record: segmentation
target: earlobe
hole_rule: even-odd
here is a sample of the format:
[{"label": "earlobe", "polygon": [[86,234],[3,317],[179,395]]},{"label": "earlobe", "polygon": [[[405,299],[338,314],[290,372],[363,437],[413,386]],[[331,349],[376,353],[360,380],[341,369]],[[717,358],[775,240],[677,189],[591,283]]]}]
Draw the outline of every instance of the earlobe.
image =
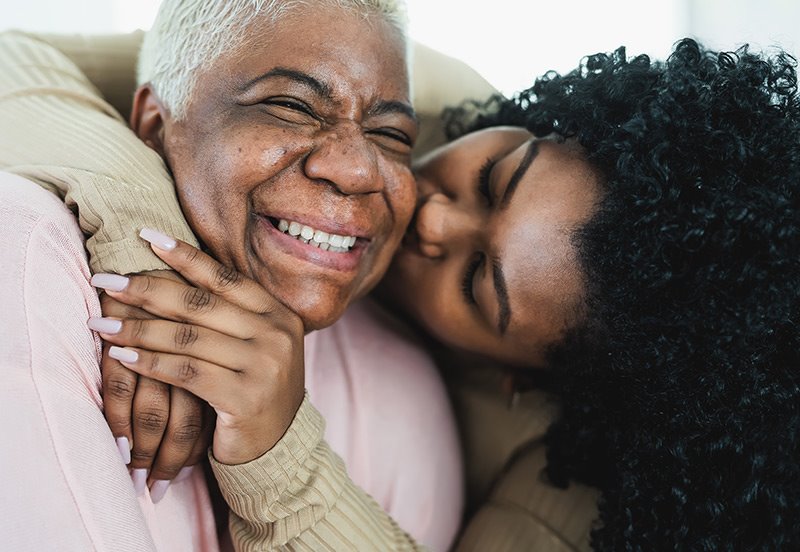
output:
[{"label": "earlobe", "polygon": [[153,149],[163,157],[164,153],[164,139],[166,111],[150,85],[146,84],[139,87],[135,93],[130,120],[130,125],[135,134],[149,147]]}]

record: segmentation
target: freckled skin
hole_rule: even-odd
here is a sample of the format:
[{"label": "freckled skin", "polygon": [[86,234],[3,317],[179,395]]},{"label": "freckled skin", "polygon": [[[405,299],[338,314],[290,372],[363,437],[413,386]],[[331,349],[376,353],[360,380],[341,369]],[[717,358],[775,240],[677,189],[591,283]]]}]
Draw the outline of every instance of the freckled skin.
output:
[{"label": "freckled skin", "polygon": [[[374,107],[381,102],[399,102],[410,105],[404,43],[399,33],[377,16],[365,18],[349,11],[315,6],[313,10],[300,7],[287,15],[275,29],[260,21],[247,30],[257,39],[220,59],[201,75],[184,119],[178,123],[165,114],[163,128],[163,154],[176,180],[179,199],[188,221],[206,248],[216,258],[260,282],[268,291],[302,318],[307,331],[326,326],[338,319],[348,304],[371,289],[383,275],[411,217],[416,195],[410,164],[410,145],[397,140],[397,132],[413,143],[417,132],[415,119],[394,112],[375,114]],[[369,238],[356,270],[339,272],[290,255],[275,246],[274,236],[264,229],[267,216],[302,221],[310,216],[362,228]],[[244,90],[243,85],[278,67],[301,72],[330,87],[330,97],[320,97],[314,90],[288,78],[267,78]]]}]

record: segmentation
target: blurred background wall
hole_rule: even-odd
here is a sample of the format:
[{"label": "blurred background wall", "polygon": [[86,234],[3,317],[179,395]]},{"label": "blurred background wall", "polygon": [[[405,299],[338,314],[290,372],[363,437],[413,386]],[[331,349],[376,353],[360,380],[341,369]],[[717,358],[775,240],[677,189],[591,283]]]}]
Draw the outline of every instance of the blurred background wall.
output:
[{"label": "blurred background wall", "polygon": [[[466,61],[503,92],[509,93],[528,86],[536,76],[550,69],[566,71],[574,67],[584,55],[625,45],[630,53],[646,53],[663,59],[677,39],[686,36],[698,38],[716,49],[731,49],[746,42],[759,49],[767,49],[779,45],[796,55],[800,52],[800,0],[484,0],[408,0],[412,33],[414,38],[443,52]],[[0,0],[0,29],[17,28],[33,31],[95,33],[126,32],[150,26],[160,2],[155,0]]]}]

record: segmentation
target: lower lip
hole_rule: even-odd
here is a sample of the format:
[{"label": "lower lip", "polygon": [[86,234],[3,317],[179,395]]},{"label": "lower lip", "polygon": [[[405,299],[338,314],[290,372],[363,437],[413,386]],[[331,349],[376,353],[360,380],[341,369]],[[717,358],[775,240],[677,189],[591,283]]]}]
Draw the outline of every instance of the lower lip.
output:
[{"label": "lower lip", "polygon": [[342,272],[351,272],[356,271],[368,245],[365,240],[359,239],[353,247],[347,252],[338,253],[324,250],[304,243],[296,238],[278,230],[268,219],[262,216],[257,216],[257,222],[260,229],[265,232],[266,237],[279,250],[298,259],[326,268]]}]

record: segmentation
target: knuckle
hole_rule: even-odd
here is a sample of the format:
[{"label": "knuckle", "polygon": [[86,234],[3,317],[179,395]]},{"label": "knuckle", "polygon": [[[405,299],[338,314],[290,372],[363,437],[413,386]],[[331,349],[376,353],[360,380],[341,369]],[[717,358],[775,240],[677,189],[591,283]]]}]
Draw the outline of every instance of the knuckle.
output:
[{"label": "knuckle", "polygon": [[127,325],[129,329],[131,339],[132,339],[137,343],[142,343],[146,336],[146,325],[144,321],[140,319],[128,320],[125,325]]},{"label": "knuckle", "polygon": [[197,327],[189,324],[180,324],[176,330],[174,337],[175,345],[182,349],[189,347],[197,341],[199,337],[199,331]]},{"label": "knuckle", "polygon": [[141,294],[146,294],[150,292],[155,283],[155,279],[149,276],[143,275],[132,277],[132,280],[137,284],[136,287]]},{"label": "knuckle", "polygon": [[192,247],[187,249],[185,256],[187,263],[192,264],[197,263],[200,253],[200,251],[196,248]]},{"label": "knuckle", "polygon": [[242,279],[241,274],[234,268],[224,265],[219,264],[215,272],[214,279],[214,285],[217,289],[224,290],[229,290],[240,286]]},{"label": "knuckle", "polygon": [[198,374],[198,369],[194,360],[187,358],[182,361],[178,369],[178,378],[182,381],[187,383],[190,382],[196,378]]},{"label": "knuckle", "polygon": [[168,415],[164,411],[153,409],[146,409],[135,413],[134,419],[134,423],[137,429],[152,433],[159,433],[164,431],[168,421]]},{"label": "knuckle", "polygon": [[135,391],[135,383],[132,378],[116,375],[105,378],[104,397],[106,400],[110,399],[122,401],[128,401],[133,398]]},{"label": "knuckle", "polygon": [[190,311],[200,311],[209,308],[212,302],[212,298],[211,294],[204,290],[197,288],[189,288],[184,294],[184,304],[186,309]]},{"label": "knuckle", "polygon": [[149,360],[147,364],[148,369],[151,374],[157,375],[160,373],[161,365],[161,356],[157,353],[153,353],[149,355]]},{"label": "knuckle", "polygon": [[133,466],[146,466],[151,464],[155,455],[155,451],[145,450],[135,448],[131,452],[131,460]]},{"label": "knuckle", "polygon": [[194,422],[189,422],[178,425],[174,428],[169,430],[169,439],[176,444],[185,448],[194,445],[200,436],[202,431],[202,427],[200,423]]}]

